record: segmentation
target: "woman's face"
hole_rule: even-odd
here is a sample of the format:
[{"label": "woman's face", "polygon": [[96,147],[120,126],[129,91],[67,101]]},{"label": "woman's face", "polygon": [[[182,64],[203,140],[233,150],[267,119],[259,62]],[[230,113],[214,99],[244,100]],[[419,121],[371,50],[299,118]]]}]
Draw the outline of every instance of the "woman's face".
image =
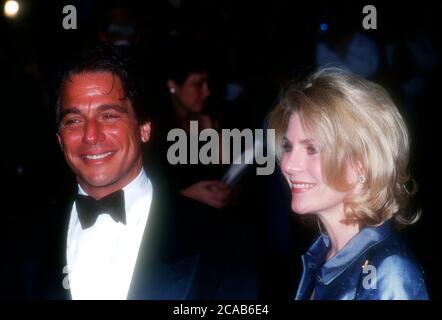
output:
[{"label": "woman's face", "polygon": [[192,113],[198,113],[202,111],[207,103],[207,99],[210,95],[210,91],[208,85],[208,72],[202,72],[200,73],[191,73],[181,85],[176,85],[173,81],[171,85],[175,91],[174,95],[178,103],[188,111]]},{"label": "woman's face", "polygon": [[[321,156],[316,141],[304,129],[297,113],[293,113],[290,119],[288,127],[283,143],[283,153],[281,161],[281,169],[290,186],[292,198],[291,205],[293,211],[299,214],[313,213],[322,215],[332,213],[340,215],[343,211],[343,201],[351,191],[345,192],[340,192],[333,189],[326,184],[323,178],[320,158]],[[350,179],[357,179],[356,172],[350,168],[348,174]]]}]

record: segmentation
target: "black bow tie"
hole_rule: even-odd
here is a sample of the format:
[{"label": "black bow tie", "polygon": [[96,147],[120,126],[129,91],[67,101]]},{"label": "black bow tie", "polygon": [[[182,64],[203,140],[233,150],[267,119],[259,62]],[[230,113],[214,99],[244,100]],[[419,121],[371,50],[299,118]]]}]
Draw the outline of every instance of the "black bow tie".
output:
[{"label": "black bow tie", "polygon": [[99,215],[103,213],[107,213],[113,218],[115,222],[121,222],[126,225],[126,216],[125,209],[124,194],[123,190],[119,190],[99,200],[97,200],[89,196],[77,194],[75,202],[76,204],[76,208],[81,225],[82,229],[86,229],[92,226],[96,221]]}]

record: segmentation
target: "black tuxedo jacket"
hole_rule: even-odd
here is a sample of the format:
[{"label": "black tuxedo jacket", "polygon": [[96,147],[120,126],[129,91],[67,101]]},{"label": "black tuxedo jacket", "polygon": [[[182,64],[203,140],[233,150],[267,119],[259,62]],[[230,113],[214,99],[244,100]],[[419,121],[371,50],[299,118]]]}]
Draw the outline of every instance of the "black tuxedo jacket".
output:
[{"label": "black tuxedo jacket", "polygon": [[[198,299],[210,300],[217,299],[256,299],[256,272],[254,262],[250,260],[246,264],[241,260],[245,255],[237,250],[239,246],[232,233],[227,230],[220,230],[216,217],[218,213],[213,209],[198,202],[168,191],[150,177],[153,187],[153,197],[148,219],[139,251],[127,299],[171,300]],[[65,207],[63,215],[57,214],[46,223],[47,234],[43,235],[39,245],[38,259],[34,262],[18,269],[23,270],[15,283],[25,289],[15,297],[29,299],[71,299],[66,263],[66,243],[69,219],[73,201],[73,197]]]}]

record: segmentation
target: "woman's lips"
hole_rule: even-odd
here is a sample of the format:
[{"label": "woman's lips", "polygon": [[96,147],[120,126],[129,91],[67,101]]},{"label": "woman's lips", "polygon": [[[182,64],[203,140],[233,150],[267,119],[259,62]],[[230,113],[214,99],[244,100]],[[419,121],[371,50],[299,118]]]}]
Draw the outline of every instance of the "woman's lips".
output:
[{"label": "woman's lips", "polygon": [[313,188],[316,184],[312,183],[305,182],[301,181],[289,181],[290,186],[292,193],[301,193],[306,192]]}]

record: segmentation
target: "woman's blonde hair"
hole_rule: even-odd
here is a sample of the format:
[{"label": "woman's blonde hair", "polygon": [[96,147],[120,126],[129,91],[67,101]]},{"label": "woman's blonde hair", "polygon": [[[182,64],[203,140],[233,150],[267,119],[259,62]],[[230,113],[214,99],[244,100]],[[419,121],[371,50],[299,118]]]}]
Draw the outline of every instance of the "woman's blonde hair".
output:
[{"label": "woman's blonde hair", "polygon": [[[406,124],[390,96],[381,86],[344,70],[335,68],[323,68],[308,77],[307,81],[289,84],[284,91],[278,104],[268,117],[268,127],[275,130],[275,150],[278,160],[282,155],[282,145],[291,115],[297,112],[303,126],[312,136],[318,145],[320,151],[322,170],[324,179],[329,186],[340,191],[351,190],[356,184],[346,180],[346,172],[349,164],[361,170],[365,178],[361,192],[349,196],[344,203],[345,223],[356,223],[362,226],[372,226],[377,225],[392,217],[402,225],[414,223],[419,218],[420,212],[410,216],[405,210],[409,199],[417,190],[417,185],[408,173],[409,153],[409,137]],[[408,190],[405,184],[413,180],[413,190]]]}]

